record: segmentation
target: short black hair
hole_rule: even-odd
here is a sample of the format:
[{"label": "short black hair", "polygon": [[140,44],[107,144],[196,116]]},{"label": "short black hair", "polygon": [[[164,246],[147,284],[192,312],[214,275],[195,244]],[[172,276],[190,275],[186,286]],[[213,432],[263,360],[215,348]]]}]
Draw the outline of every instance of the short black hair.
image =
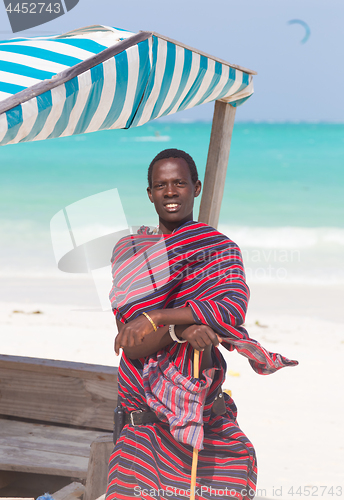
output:
[{"label": "short black hair", "polygon": [[157,154],[150,164],[148,170],[148,184],[151,189],[152,187],[152,173],[154,164],[160,160],[164,159],[173,158],[181,158],[185,160],[188,165],[190,172],[191,178],[194,185],[198,179],[198,173],[196,165],[192,157],[184,151],[178,149],[172,148],[170,149],[166,149]]}]

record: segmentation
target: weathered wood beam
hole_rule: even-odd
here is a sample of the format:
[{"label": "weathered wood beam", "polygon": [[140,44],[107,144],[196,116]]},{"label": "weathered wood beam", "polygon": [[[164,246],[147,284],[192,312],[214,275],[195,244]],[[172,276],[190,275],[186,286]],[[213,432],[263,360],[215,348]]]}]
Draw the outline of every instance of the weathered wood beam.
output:
[{"label": "weathered wood beam", "polygon": [[53,499],[56,500],[76,500],[80,499],[85,492],[86,488],[81,483],[77,482],[74,482],[52,494]]},{"label": "weathered wood beam", "polygon": [[235,118],[236,108],[225,102],[217,101],[215,103],[211,134],[202,196],[198,220],[216,228],[218,224],[226,177],[233,127]]},{"label": "weathered wood beam", "polygon": [[86,482],[86,491],[82,500],[93,500],[97,499],[106,492],[108,475],[108,467],[110,456],[114,448],[112,436],[102,436],[96,439],[91,445],[91,449]]},{"label": "weathered wood beam", "polygon": [[[0,471],[14,471],[39,474],[53,475],[78,478],[82,479],[87,477],[91,443],[101,436],[112,438],[112,433],[106,433],[84,429],[78,429],[60,426],[10,420],[0,418]],[[0,486],[2,476],[0,472]]]},{"label": "weathered wood beam", "polygon": [[101,430],[108,431],[113,431],[113,411],[117,403],[117,368],[113,367],[72,362],[12,356],[0,355],[0,384],[1,388],[0,407],[0,415],[5,415],[50,423],[57,423],[67,425],[74,425],[97,429],[101,426]]}]

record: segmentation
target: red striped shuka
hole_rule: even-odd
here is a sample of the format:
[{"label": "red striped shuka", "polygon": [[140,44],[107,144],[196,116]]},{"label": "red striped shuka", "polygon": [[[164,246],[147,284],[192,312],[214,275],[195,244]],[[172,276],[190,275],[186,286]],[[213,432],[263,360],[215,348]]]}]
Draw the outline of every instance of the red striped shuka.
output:
[{"label": "red striped shuka", "polygon": [[[220,498],[250,499],[254,497],[257,475],[256,455],[252,444],[238,426],[236,406],[232,398],[224,393],[227,413],[216,416],[210,409],[226,376],[226,363],[218,348],[212,347],[213,367],[204,371],[200,380],[193,377],[193,350],[190,343],[173,343],[149,357],[132,360],[122,353],[118,375],[118,390],[119,398],[126,412],[138,410],[155,411],[161,422],[142,425],[125,425],[110,458],[106,500],[138,498],[148,500],[164,499],[183,500],[189,498],[193,447],[199,450],[195,498],[201,500]],[[230,351],[234,349],[248,358],[251,367],[259,374],[270,374],[285,366],[295,366],[297,362],[267,351],[256,341],[251,339],[243,326],[249,297],[240,249],[233,241],[206,224],[189,221],[168,235],[152,234],[143,227],[138,234],[122,238],[115,247],[112,258],[113,285],[110,295],[113,312],[124,323],[134,319],[144,312],[165,308],[190,307],[196,324],[207,324],[223,338],[222,345]]]}]

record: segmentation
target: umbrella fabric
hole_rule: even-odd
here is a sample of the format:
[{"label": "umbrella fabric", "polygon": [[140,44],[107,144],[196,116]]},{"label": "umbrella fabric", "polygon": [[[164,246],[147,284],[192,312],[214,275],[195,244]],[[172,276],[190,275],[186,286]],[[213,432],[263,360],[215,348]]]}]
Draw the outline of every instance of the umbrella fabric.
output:
[{"label": "umbrella fabric", "polygon": [[110,129],[128,128],[142,125],[151,120],[208,102],[221,99],[235,106],[241,104],[253,93],[252,74],[222,61],[189,48],[155,33],[145,32],[134,34],[127,31],[103,26],[95,26],[73,31],[63,35],[28,39],[13,39],[0,42],[0,145],[59,137]]}]

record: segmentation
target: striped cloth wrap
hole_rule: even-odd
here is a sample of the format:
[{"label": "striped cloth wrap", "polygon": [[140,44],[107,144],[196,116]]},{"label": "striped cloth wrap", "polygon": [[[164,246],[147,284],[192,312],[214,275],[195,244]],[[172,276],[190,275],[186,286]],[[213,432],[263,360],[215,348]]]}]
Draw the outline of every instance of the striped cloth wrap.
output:
[{"label": "striped cloth wrap", "polygon": [[[259,374],[270,374],[286,366],[296,366],[298,362],[268,351],[255,340],[251,339],[243,326],[249,298],[249,289],[246,283],[242,257],[239,247],[226,236],[206,224],[189,221],[168,235],[151,234],[147,231],[122,238],[115,247],[112,258],[113,285],[110,296],[113,311],[123,323],[133,320],[144,311],[148,313],[154,309],[190,307],[196,324],[209,325],[223,340],[222,345],[230,351],[234,349],[247,358],[252,368]],[[175,363],[166,348],[145,358],[143,380],[148,409],[154,410],[161,420],[169,423],[171,433],[177,441],[199,449],[203,448],[203,411],[204,403],[214,378],[215,369],[205,370],[201,379],[192,378],[191,346],[187,343],[182,351],[188,368],[187,372]]]}]

